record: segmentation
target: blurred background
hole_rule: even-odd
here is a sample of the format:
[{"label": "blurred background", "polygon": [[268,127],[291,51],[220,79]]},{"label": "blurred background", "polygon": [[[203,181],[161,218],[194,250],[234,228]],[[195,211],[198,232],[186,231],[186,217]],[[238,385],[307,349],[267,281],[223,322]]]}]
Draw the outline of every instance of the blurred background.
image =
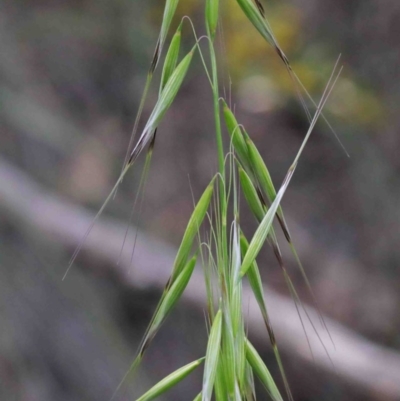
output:
[{"label": "blurred background", "polygon": [[[216,161],[210,88],[197,56],[178,97],[160,127],[143,201],[130,221],[131,229],[119,264],[119,253],[140,181],[140,165],[130,173],[91,234],[66,279],[62,281],[70,257],[117,178],[121,168],[161,22],[164,1],[94,0],[2,0],[0,4],[0,266],[0,398],[6,400],[108,400],[129,366],[154,309],[192,208],[216,169]],[[322,313],[350,334],[383,352],[386,357],[367,357],[357,373],[367,379],[372,367],[381,366],[381,380],[356,380],[351,373],[342,373],[339,360],[336,373],[303,355],[309,351],[281,348],[295,400],[400,400],[400,391],[389,377],[400,373],[400,306],[399,186],[400,4],[397,0],[292,0],[264,2],[267,16],[296,73],[315,99],[319,100],[339,53],[344,70],[324,112],[350,157],[322,120],[316,127],[283,202],[287,220]],[[233,101],[239,122],[243,123],[265,159],[277,186],[282,181],[309,125],[284,66],[247,21],[234,1],[222,1],[220,41],[221,92]],[[167,373],[203,355],[207,339],[202,305],[183,301],[155,340],[134,380],[129,379],[115,399],[134,399]],[[283,297],[289,296],[283,278],[270,250],[266,249],[259,258],[267,284]],[[203,1],[185,0],[180,3],[172,31],[182,15],[191,15],[199,34],[204,34]],[[200,387],[201,376],[195,374],[162,400],[192,400]],[[307,304],[312,300],[289,252],[285,251],[286,263],[299,292]],[[266,339],[257,343],[275,378],[279,376]],[[157,97],[158,85],[154,82],[143,113],[148,116]],[[249,236],[256,225],[247,211],[240,219]],[[184,26],[183,45],[186,52],[194,42],[188,23]],[[137,245],[130,270],[130,255],[137,231]],[[349,361],[358,342],[349,344]]]}]

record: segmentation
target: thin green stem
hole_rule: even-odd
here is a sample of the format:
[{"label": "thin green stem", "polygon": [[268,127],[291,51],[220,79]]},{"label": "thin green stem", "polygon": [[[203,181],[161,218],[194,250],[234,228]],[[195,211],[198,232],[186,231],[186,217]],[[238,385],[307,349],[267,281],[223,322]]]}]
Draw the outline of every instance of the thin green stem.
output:
[{"label": "thin green stem", "polygon": [[217,61],[213,42],[210,39],[209,44],[211,63],[212,83],[213,105],[215,125],[217,147],[218,167],[220,175],[222,178],[219,182],[220,221],[221,226],[219,246],[221,247],[220,252],[220,268],[224,270],[228,262],[227,236],[226,232],[227,220],[227,208],[226,189],[225,185],[226,181],[225,164],[225,157],[222,136],[220,117],[219,89],[218,80]]}]

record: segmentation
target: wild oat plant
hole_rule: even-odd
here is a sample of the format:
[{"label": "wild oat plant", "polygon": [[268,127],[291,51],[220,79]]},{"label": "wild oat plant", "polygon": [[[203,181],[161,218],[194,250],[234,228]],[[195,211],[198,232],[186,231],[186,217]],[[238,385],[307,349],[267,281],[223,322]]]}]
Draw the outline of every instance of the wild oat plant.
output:
[{"label": "wild oat plant", "polygon": [[[280,204],[297,166],[301,154],[320,115],[324,118],[322,110],[339,74],[335,74],[336,66],[318,105],[314,103],[297,77],[273,33],[266,17],[266,13],[259,0],[236,0],[246,17],[281,59],[291,78],[298,97],[309,119],[310,123],[302,144],[280,187],[276,190],[266,165],[246,129],[238,123],[230,106],[220,95],[216,52],[214,45],[219,19],[219,0],[205,0],[205,17],[206,35],[198,39],[190,19],[186,17],[182,20],[172,37],[163,63],[158,99],[140,135],[136,135],[148,91],[162,55],[179,0],[166,0],[162,23],[155,51],[148,73],[122,172],[110,194],[96,216],[95,221],[116,192],[125,175],[142,153],[146,154],[144,175],[148,169],[156,139],[157,128],[177,95],[195,54],[199,53],[212,93],[214,112],[218,170],[194,208],[175,259],[170,276],[132,365],[117,389],[117,393],[127,376],[137,369],[151,343],[169,314],[179,301],[190,280],[199,255],[203,264],[207,303],[208,343],[204,357],[187,364],[166,377],[137,400],[144,401],[155,399],[166,392],[196,369],[203,369],[203,382],[198,394],[193,400],[246,401],[256,400],[255,377],[261,382],[270,399],[277,401],[284,400],[267,367],[255,348],[247,338],[242,303],[242,290],[243,280],[247,279],[258,303],[283,381],[287,399],[292,397],[282,363],[264,297],[263,286],[256,260],[258,254],[265,243],[272,247],[294,301],[299,302],[298,296],[283,263],[273,223],[277,222],[294,256],[308,286],[308,282],[296,251]],[[250,211],[258,222],[258,226],[252,237],[248,241],[240,227],[239,201],[240,189],[243,194]],[[185,20],[189,21],[194,40],[193,48],[180,60],[181,33]],[[229,137],[229,149],[223,148],[221,115]],[[201,38],[207,45],[209,67],[200,47]],[[306,97],[315,111],[313,117],[307,110]],[[207,237],[202,239],[200,230],[203,225],[207,226]],[[79,246],[72,258],[71,265],[80,249]],[[91,231],[90,226],[85,236]]]}]

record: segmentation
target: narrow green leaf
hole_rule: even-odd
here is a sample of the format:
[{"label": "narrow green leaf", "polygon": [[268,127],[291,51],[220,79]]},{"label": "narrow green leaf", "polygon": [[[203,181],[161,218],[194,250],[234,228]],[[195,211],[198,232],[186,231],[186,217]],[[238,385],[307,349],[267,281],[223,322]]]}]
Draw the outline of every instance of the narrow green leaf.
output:
[{"label": "narrow green leaf", "polygon": [[268,369],[260,356],[256,350],[248,340],[246,342],[246,352],[247,360],[255,373],[259,378],[262,383],[274,401],[284,401]]},{"label": "narrow green leaf", "polygon": [[[276,191],[269,172],[263,160],[254,143],[250,138],[246,131],[242,131],[234,115],[224,100],[223,105],[224,116],[229,135],[230,135],[234,149],[245,171],[253,185],[257,182],[267,197],[267,198],[271,204],[276,196]],[[282,208],[279,206],[277,214],[278,214],[278,220],[286,237],[290,242],[290,234],[284,218]],[[254,195],[252,197],[253,206],[257,209],[252,210],[258,220],[260,221],[260,209],[256,203],[260,203],[255,200]],[[260,201],[260,194],[257,195]]]},{"label": "narrow green leaf", "polygon": [[228,392],[226,383],[225,366],[221,358],[222,352],[221,350],[215,381],[214,384],[214,397],[216,401],[226,401],[226,396]]},{"label": "narrow green leaf", "polygon": [[175,260],[173,270],[171,277],[171,282],[173,282],[175,278],[180,272],[186,262],[192,247],[193,241],[196,235],[197,234],[207,212],[213,193],[214,179],[213,179],[206,189],[202,195],[195,208],[191,216],[186,229],[178,251]]},{"label": "narrow green leaf", "polygon": [[251,163],[252,168],[261,188],[267,196],[271,204],[276,196],[276,191],[269,172],[259,152],[254,143],[250,138],[246,132],[245,134],[247,147],[249,156]]},{"label": "narrow green leaf", "polygon": [[247,171],[251,170],[250,169],[250,161],[246,142],[243,136],[242,130],[237,121],[233,113],[223,99],[223,112],[226,125],[235,151],[240,161]]},{"label": "narrow green leaf", "polygon": [[[292,397],[289,384],[285,373],[280,354],[273,329],[268,315],[266,306],[265,304],[263,288],[258,268],[255,261],[254,261],[251,268],[248,269],[247,274],[250,283],[260,308],[269,337],[272,348],[284,383],[288,398],[291,401],[293,401],[293,397]],[[284,269],[285,280],[288,284],[290,290],[293,295],[293,289],[297,299],[297,295]],[[245,250],[248,246],[247,240],[243,237],[243,245]]]},{"label": "narrow green leaf", "polygon": [[[154,125],[158,125],[165,113],[168,109],[174,100],[186,75],[194,54],[194,52],[197,47],[198,46],[194,46],[190,52],[186,55],[174,70],[167,82],[153,111],[151,115],[147,124],[148,128]],[[146,131],[146,128],[143,130]]]},{"label": "narrow green leaf", "polygon": [[149,71],[153,72],[157,66],[164,44],[171,24],[173,17],[174,17],[179,0],[166,0],[163,17],[159,36],[153,58],[151,70]]},{"label": "narrow green leaf", "polygon": [[206,13],[205,11],[206,19],[206,23],[207,33],[212,41],[213,40],[214,40],[218,22],[219,4],[219,0],[206,0]]},{"label": "narrow green leaf", "polygon": [[[226,385],[226,399],[233,399],[235,391],[235,383],[236,379],[235,374],[235,367],[236,363],[235,356],[235,347],[232,324],[229,311],[227,309],[223,314],[222,336],[223,352],[220,356],[222,359],[222,371],[224,376],[224,380]],[[228,306],[226,304],[225,308]]]},{"label": "narrow green leaf", "polygon": [[244,387],[245,387],[244,391],[245,399],[249,401],[255,401],[255,393],[256,395],[255,386],[253,372],[253,371],[249,363],[246,360],[245,375],[245,382]]},{"label": "narrow green leaf", "polygon": [[220,309],[216,315],[210,331],[207,348],[206,357],[203,380],[202,393],[202,401],[211,401],[212,393],[218,365],[219,357],[221,350],[222,317],[222,313]]},{"label": "narrow green leaf", "polygon": [[201,358],[189,364],[188,364],[172,373],[163,379],[143,395],[136,401],[149,401],[154,399],[163,394],[173,387],[185,378],[199,366],[204,360],[204,358]]},{"label": "narrow green leaf", "polygon": [[230,301],[231,318],[232,324],[232,328],[234,336],[236,337],[240,331],[243,322],[242,319],[242,289],[241,280],[236,281],[236,287],[232,293]]},{"label": "narrow green leaf", "polygon": [[160,95],[167,82],[171,76],[176,67],[180,49],[181,37],[182,21],[177,29],[177,30],[172,39],[167,53],[165,59],[163,67],[160,88]]},{"label": "narrow green leaf", "polygon": [[[234,292],[239,290],[237,284],[240,272],[241,262],[240,234],[240,228],[239,223],[236,217],[232,226],[232,233],[233,233],[231,249],[231,275],[234,280],[230,280],[230,284],[229,293],[233,297]],[[233,195],[237,198],[237,194]],[[236,211],[237,215],[238,215],[237,209]]]},{"label": "narrow green leaf", "polygon": [[274,48],[278,55],[282,60],[292,76],[292,72],[289,61],[279,45],[265,16],[264,9],[259,7],[262,4],[256,1],[257,5],[251,0],[237,0],[237,2],[249,20],[259,32],[264,39]]},{"label": "narrow green leaf", "polygon": [[131,149],[134,142],[145,102],[152,79],[159,60],[166,37],[179,0],[167,0],[165,5],[164,14],[162,25],[156,46],[151,64],[147,75],[145,87],[142,96],[140,100],[139,108],[135,119],[134,126],[130,138],[129,143],[124,161],[123,168],[125,168],[126,164],[132,162],[128,159],[131,153]]},{"label": "narrow green leaf", "polygon": [[246,373],[246,362],[245,339],[246,341],[244,324],[242,318],[242,324],[240,330],[237,334],[235,338],[235,348],[236,352],[235,356],[236,360],[236,373],[237,381],[243,385],[247,379],[245,379]]},{"label": "narrow green leaf", "polygon": [[[258,267],[255,260],[251,265],[246,274],[253,292],[262,314],[264,319],[269,322],[265,300],[263,286],[261,278]],[[241,233],[240,241],[241,245],[242,253],[244,256],[247,252],[249,244],[243,233]]]},{"label": "narrow green leaf", "polygon": [[135,358],[130,367],[119,384],[113,395],[112,400],[129,374],[134,372],[140,364],[146,351],[149,346],[151,341],[157,333],[157,332],[169,313],[177,303],[188,283],[193,272],[196,262],[196,257],[193,257],[186,265],[171,287],[165,290],[153,316],[148,328],[147,329],[141,344],[138,354]]},{"label": "narrow green leaf", "polygon": [[[276,191],[269,172],[261,156],[253,142],[250,138],[246,131],[242,131],[234,115],[224,100],[223,100],[223,108],[224,116],[229,135],[230,135],[234,149],[242,166],[253,185],[257,182],[267,197],[271,204],[276,196]],[[282,209],[280,206],[277,213],[279,222],[288,241],[290,242],[290,234],[284,218]],[[254,199],[254,194],[249,193],[252,198],[252,206],[256,209],[252,210],[258,220],[261,221],[260,217],[261,215],[259,206],[257,205],[258,201]],[[261,203],[260,196],[262,195],[257,193],[257,196]],[[262,215],[266,214],[263,211]]]},{"label": "narrow green leaf", "polygon": [[252,0],[237,0],[237,2],[249,20],[255,27],[263,37],[267,41],[274,47],[277,47],[277,44],[271,29],[261,13],[260,14],[259,10]]},{"label": "narrow green leaf", "polygon": [[192,275],[194,268],[196,264],[196,256],[194,256],[186,265],[177,277],[171,286],[166,292],[153,320],[148,336],[151,338],[156,331],[176,304],[180,298],[188,283]]},{"label": "narrow green leaf", "polygon": [[[251,168],[254,173],[256,179],[259,184],[260,188],[264,193],[267,197],[268,201],[271,203],[273,202],[276,196],[276,190],[271,177],[269,171],[253,141],[252,141],[247,133],[248,132],[244,132],[245,139],[247,145]],[[279,206],[277,212],[277,216],[283,232],[289,243],[291,239],[289,230],[285,220],[281,206]]]},{"label": "narrow green leaf", "polygon": [[288,173],[277,195],[270,208],[264,217],[256,231],[251,241],[247,252],[242,263],[241,270],[241,276],[243,277],[254,261],[262,247],[271,229],[274,218],[278,208],[292,176],[294,171],[294,167],[289,169]]},{"label": "narrow green leaf", "polygon": [[[328,84],[316,111],[306,135],[293,163],[289,169],[283,183],[276,196],[271,206],[255,233],[242,263],[241,272],[242,277],[246,273],[257,256],[267,237],[271,229],[274,217],[278,209],[283,196],[288,186],[296,168],[301,154],[308,140],[325,103],[332,89]],[[277,346],[275,343],[274,351],[282,376],[289,399],[292,400],[290,390],[283,367],[278,350]]]},{"label": "narrow green leaf", "polygon": [[242,190],[246,200],[252,212],[256,218],[258,222],[261,222],[265,214],[265,212],[262,205],[258,194],[250,178],[244,170],[239,165],[239,177],[241,185]]},{"label": "narrow green leaf", "polygon": [[[250,179],[243,170],[241,172],[239,166],[239,173],[243,191],[248,204],[259,223],[264,217],[266,212],[261,204],[259,196]],[[267,327],[269,327],[269,321],[265,305],[261,280],[255,260],[247,272],[248,278],[266,323]],[[283,264],[282,257],[275,233],[272,226],[268,235],[268,241],[274,251],[274,253],[278,260],[280,266],[284,269]],[[312,293],[307,277],[293,245],[290,241],[289,243],[292,253],[297,257],[297,261],[304,278],[310,289],[311,293]],[[248,244],[242,232],[241,235],[241,247],[245,255],[248,248]]]},{"label": "narrow green leaf", "polygon": [[174,70],[161,93],[157,102],[148,120],[136,145],[133,149],[130,157],[129,164],[132,164],[135,159],[141,152],[151,138],[151,134],[158,126],[162,119],[174,100],[185,77],[191,62],[196,46],[183,58],[183,59]]}]

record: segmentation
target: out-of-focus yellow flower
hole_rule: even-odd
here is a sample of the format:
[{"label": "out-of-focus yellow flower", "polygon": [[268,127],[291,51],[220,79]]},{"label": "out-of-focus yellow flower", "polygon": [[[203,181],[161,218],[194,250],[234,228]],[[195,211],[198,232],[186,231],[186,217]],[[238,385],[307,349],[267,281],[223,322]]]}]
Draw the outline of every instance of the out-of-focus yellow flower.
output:
[{"label": "out-of-focus yellow flower", "polygon": [[384,118],[385,114],[383,105],[373,93],[365,88],[363,88],[350,79],[346,78],[342,78],[338,82],[329,103],[329,110],[336,115],[348,123],[361,125],[376,126],[380,124]]}]

